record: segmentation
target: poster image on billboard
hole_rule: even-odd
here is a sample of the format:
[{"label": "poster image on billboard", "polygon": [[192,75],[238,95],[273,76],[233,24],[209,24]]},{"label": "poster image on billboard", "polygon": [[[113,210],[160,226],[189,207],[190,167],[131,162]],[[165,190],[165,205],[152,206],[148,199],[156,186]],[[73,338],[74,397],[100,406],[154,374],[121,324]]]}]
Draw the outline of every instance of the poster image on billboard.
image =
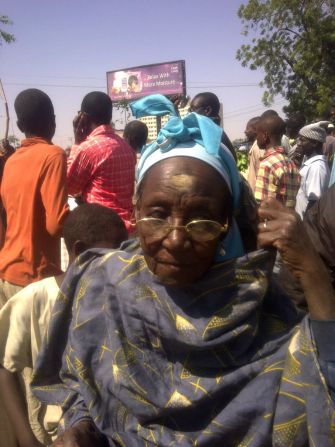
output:
[{"label": "poster image on billboard", "polygon": [[165,95],[186,95],[185,60],[167,62],[156,64],[146,65],[107,72],[107,90],[109,95],[113,101],[131,100],[138,99],[147,95],[159,93]]}]

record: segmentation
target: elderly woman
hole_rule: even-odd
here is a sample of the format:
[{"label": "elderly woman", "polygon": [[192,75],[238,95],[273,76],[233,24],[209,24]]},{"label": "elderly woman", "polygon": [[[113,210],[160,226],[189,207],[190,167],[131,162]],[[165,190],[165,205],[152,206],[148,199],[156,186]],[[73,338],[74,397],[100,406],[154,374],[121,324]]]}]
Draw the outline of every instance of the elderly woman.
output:
[{"label": "elderly woman", "polygon": [[139,239],[127,242],[119,251],[91,250],[82,255],[67,276],[54,310],[54,317],[35,377],[35,392],[43,401],[60,403],[64,409],[67,429],[55,444],[61,446],[196,446],[200,447],[331,446],[335,441],[335,408],[329,391],[334,381],[328,372],[335,353],[326,342],[334,333],[335,303],[327,272],[311,246],[296,215],[276,202],[265,204],[260,211],[261,220],[259,241],[261,246],[275,246],[305,289],[310,316],[299,315],[289,299],[270,281],[274,256],[272,251],[260,250],[243,256],[239,235],[233,217],[239,194],[239,178],[231,154],[220,144],[221,130],[207,118],[192,113],[183,120],[172,118],[160,134],[158,140],[143,153],[139,169],[136,202],[136,223]]}]

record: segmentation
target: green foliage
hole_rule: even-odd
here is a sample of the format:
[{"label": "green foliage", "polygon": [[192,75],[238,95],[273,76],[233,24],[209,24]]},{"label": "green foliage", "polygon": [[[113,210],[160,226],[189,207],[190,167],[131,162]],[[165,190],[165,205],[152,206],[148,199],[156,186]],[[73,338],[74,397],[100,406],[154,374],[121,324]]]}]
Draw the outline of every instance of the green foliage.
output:
[{"label": "green foliage", "polygon": [[119,110],[128,109],[129,105],[129,101],[125,98],[124,98],[120,100],[115,104],[117,109]]},{"label": "green foliage", "polygon": [[[7,43],[11,43],[15,41],[15,36],[1,29],[0,30],[0,47],[3,43],[3,42]],[[3,25],[12,25],[12,23],[8,16],[4,15],[0,15],[0,24]]]},{"label": "green foliage", "polygon": [[124,128],[125,126],[129,121],[131,116],[131,112],[129,106],[129,101],[125,97],[117,102],[113,103],[113,107],[114,107],[119,111],[119,115],[120,115],[118,119],[115,119],[115,125],[119,125]]},{"label": "green foliage", "polygon": [[246,173],[248,168],[248,154],[245,152],[236,152],[237,160],[236,162],[238,170],[242,173]]},{"label": "green foliage", "polygon": [[260,84],[266,88],[263,98],[264,105],[270,105],[274,96],[281,93],[289,102],[285,112],[289,114],[298,111],[303,112],[308,120],[327,114],[330,107],[331,98],[335,93],[335,0],[249,0],[246,5],[241,5],[238,11],[238,15],[244,25],[243,34],[251,39],[248,44],[243,44],[239,49],[236,56],[243,66],[255,70],[261,68],[265,71],[264,81]]}]

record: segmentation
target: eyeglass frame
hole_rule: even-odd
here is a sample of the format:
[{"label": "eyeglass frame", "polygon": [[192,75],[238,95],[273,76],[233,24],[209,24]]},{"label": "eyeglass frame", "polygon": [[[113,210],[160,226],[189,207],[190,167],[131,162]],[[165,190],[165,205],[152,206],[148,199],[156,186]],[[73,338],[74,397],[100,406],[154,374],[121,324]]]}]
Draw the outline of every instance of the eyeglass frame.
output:
[{"label": "eyeglass frame", "polygon": [[[169,225],[169,229],[165,235],[160,238],[160,239],[164,239],[170,232],[176,229],[184,229],[191,239],[197,242],[206,242],[211,241],[218,237],[223,233],[227,233],[228,231],[229,226],[227,222],[223,225],[220,222],[208,219],[196,219],[189,222],[185,225],[172,225],[164,219],[157,218],[153,217],[143,217],[137,221],[133,224],[132,225],[136,227],[138,223],[142,221],[146,222],[156,220],[154,221],[166,222],[167,225]],[[187,229],[187,226],[193,223],[197,223],[198,222],[209,222],[214,223],[220,226],[220,231],[217,236],[214,237],[205,241],[198,241],[192,237],[190,230]]]}]

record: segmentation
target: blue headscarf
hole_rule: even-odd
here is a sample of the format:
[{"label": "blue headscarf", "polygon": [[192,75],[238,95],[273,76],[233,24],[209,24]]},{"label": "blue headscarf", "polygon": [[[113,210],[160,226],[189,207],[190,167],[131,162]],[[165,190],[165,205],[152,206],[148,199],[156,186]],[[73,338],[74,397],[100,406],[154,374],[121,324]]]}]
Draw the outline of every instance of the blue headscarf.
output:
[{"label": "blue headscarf", "polygon": [[[133,115],[137,118],[149,115],[160,116],[168,114],[173,115],[168,122],[160,131],[155,142],[145,147],[142,151],[137,171],[137,184],[139,184],[150,167],[164,159],[179,156],[186,156],[199,159],[213,167],[223,177],[229,188],[233,199],[233,213],[237,210],[240,203],[240,185],[241,179],[234,160],[228,149],[221,143],[222,129],[209,118],[195,113],[188,114],[184,119],[177,117],[173,104],[163,95],[150,95],[130,104]],[[225,256],[220,256],[218,251],[217,262],[244,255],[243,246],[237,225],[234,218],[232,224],[224,242]]]}]

